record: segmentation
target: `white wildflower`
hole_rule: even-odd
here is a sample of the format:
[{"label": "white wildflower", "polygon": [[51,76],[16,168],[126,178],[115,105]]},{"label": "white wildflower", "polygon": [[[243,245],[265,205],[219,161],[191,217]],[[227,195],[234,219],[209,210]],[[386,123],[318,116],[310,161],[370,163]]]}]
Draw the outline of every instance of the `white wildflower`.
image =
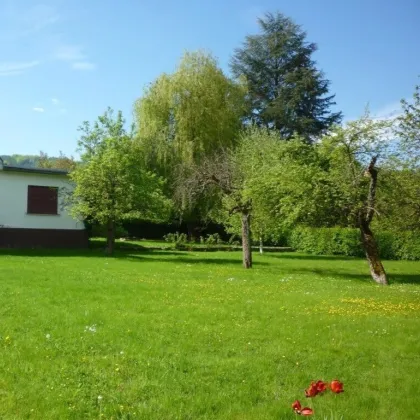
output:
[{"label": "white wildflower", "polygon": [[90,326],[85,326],[85,332],[90,331],[88,332],[96,333],[97,329],[96,331],[96,324],[94,324]]}]

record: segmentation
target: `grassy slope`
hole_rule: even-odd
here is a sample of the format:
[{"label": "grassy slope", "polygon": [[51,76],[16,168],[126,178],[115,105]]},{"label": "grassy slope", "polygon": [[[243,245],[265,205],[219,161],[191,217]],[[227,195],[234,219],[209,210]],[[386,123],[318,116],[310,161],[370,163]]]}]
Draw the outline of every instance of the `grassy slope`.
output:
[{"label": "grassy slope", "polygon": [[[239,253],[215,252],[210,253],[146,252],[135,254],[121,253],[114,259],[105,258],[98,250],[81,253],[62,253],[0,251],[0,419],[73,419],[106,418],[179,419],[293,419],[290,404],[297,398],[315,408],[315,419],[418,419],[418,368],[420,364],[420,262],[385,262],[394,284],[386,289],[368,282],[366,262],[355,259],[317,257],[294,254],[273,254],[255,257],[255,269],[248,271],[241,269]],[[302,391],[312,378],[328,380],[337,378],[345,382],[345,393],[337,396],[329,394],[306,402]]]}]

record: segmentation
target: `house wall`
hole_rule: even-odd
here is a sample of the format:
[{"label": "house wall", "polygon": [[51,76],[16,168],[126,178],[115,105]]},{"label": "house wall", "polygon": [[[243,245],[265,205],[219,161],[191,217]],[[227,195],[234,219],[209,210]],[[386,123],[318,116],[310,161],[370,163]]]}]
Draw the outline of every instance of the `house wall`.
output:
[{"label": "house wall", "polygon": [[[43,174],[24,172],[3,171],[0,162],[0,248],[84,248],[88,246],[88,236],[82,221],[72,218],[63,207],[63,198],[60,190],[71,188],[65,175],[52,174]],[[58,202],[58,215],[43,215],[27,214],[28,185],[59,187]]]},{"label": "house wall", "polygon": [[[84,226],[83,222],[75,219],[70,216],[66,210],[62,209],[62,198],[60,193],[60,189],[70,187],[67,178],[63,175],[57,175],[24,173],[4,171],[0,171],[0,226],[6,228],[37,229],[83,230]],[[59,195],[58,215],[41,215],[27,214],[27,195],[28,185],[59,187]]]}]

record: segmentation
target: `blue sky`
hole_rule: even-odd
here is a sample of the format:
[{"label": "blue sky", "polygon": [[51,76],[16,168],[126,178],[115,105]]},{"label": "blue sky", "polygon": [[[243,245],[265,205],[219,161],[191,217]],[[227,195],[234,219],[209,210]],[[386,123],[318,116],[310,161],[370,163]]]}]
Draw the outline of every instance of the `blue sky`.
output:
[{"label": "blue sky", "polygon": [[188,0],[71,0],[0,0],[0,154],[35,154],[42,150],[54,156],[60,150],[67,154],[74,154],[78,138],[77,127],[85,120],[93,120],[109,106],[121,110],[131,120],[133,101],[141,95],[144,87],[162,73],[173,71],[184,50],[206,49],[218,57],[221,67],[228,73],[228,62],[234,48],[240,45],[246,34],[257,32],[256,18],[267,11],[280,11],[292,18],[308,32],[308,40],[318,43],[319,49],[315,57],[319,66],[332,82],[331,91],[336,94],[337,108],[342,110],[347,118],[355,118],[362,113],[367,103],[374,114],[385,116],[399,109],[399,100],[411,96],[420,74],[419,40],[420,36],[420,0],[265,0],[214,0],[210,1]]}]

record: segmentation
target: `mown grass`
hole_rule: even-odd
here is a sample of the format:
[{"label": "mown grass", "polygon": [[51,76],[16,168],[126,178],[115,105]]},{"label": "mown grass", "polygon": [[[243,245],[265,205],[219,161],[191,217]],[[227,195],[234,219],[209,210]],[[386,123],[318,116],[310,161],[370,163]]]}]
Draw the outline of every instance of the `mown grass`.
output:
[{"label": "mown grass", "polygon": [[[106,258],[100,250],[84,251],[0,251],[0,419],[295,419],[290,406],[296,398],[315,409],[314,419],[418,419],[418,368],[420,364],[420,262],[385,262],[393,284],[387,288],[370,283],[365,261],[351,258],[317,257],[289,253],[255,255],[255,269],[243,271],[239,252],[180,252],[170,251],[118,252],[115,258]],[[310,400],[305,399],[303,391],[312,379],[335,379],[344,381],[345,393],[338,395],[329,394]]]}]

